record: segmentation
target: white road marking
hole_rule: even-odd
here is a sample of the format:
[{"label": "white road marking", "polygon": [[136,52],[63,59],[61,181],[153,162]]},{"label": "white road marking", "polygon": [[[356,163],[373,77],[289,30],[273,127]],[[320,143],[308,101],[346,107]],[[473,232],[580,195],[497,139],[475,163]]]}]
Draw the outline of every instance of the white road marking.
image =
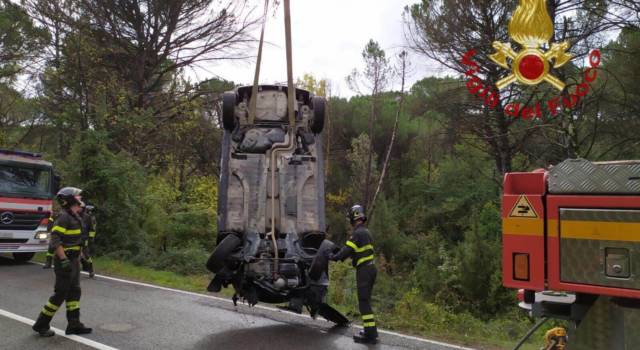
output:
[{"label": "white road marking", "polygon": [[[228,299],[209,295],[192,292],[170,288],[146,283],[127,280],[103,275],[96,274],[95,276],[104,279],[129,284],[152,288],[187,295],[198,297],[202,297],[228,303],[233,303],[233,301]],[[437,341],[403,334],[395,332],[379,329],[378,332],[391,335],[402,338],[440,346],[443,346],[458,350],[476,350],[474,349]],[[288,311],[270,307],[260,305],[256,305],[255,308],[257,308],[269,311],[289,314],[293,316],[307,319],[310,316],[303,315]],[[362,326],[358,325],[351,325],[355,328],[362,329]],[[88,273],[83,271],[83,274],[88,275]]]},{"label": "white road marking", "polygon": [[[93,348],[99,350],[118,350],[118,349],[86,338],[75,335],[66,335],[65,332],[57,328],[51,327],[51,328],[56,334],[82,344]],[[0,309],[0,315],[31,326],[35,323],[35,321],[19,315],[10,312],[2,309]]]},{"label": "white road marking", "polygon": [[[202,297],[227,303],[233,303],[233,301],[226,298],[222,298],[214,296],[198,293],[175,289],[156,285],[117,278],[103,275],[95,274],[95,276],[102,279],[151,288],[197,297]],[[475,349],[428,339],[412,336],[390,331],[379,329],[379,333],[387,334],[406,339],[435,345],[448,347],[452,349],[461,350],[475,350]],[[273,312],[285,313],[297,317],[308,319],[310,316],[303,315],[288,311],[261,305],[255,305],[254,308],[256,308]],[[355,328],[362,329],[363,327],[359,325],[351,325]],[[81,273],[88,276],[88,273],[83,271]],[[42,263],[33,262],[34,264],[43,265]]]}]

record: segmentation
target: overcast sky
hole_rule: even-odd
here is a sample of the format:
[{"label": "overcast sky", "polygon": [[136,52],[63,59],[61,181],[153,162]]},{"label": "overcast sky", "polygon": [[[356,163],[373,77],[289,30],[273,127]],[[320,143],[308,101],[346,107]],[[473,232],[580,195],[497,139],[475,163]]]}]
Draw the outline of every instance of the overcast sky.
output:
[{"label": "overcast sky", "polygon": [[[293,65],[294,77],[299,77],[308,72],[317,77],[330,80],[334,87],[334,95],[349,97],[355,94],[346,84],[345,77],[355,68],[362,69],[363,65],[361,53],[369,39],[377,40],[389,57],[395,57],[405,46],[402,18],[404,7],[420,1],[414,0],[291,0],[293,43]],[[265,45],[261,73],[261,83],[286,82],[286,57],[285,53],[283,9],[281,4],[275,17],[272,10],[267,23],[265,38],[270,43]],[[252,84],[256,60],[246,62],[228,61],[208,65],[190,74],[195,80],[203,80],[217,75],[240,84]],[[408,82],[412,83],[427,75],[441,73],[437,67],[428,67],[420,57],[414,55],[410,58],[414,69]],[[399,81],[393,86],[399,90]],[[259,28],[254,35],[259,38]]]}]

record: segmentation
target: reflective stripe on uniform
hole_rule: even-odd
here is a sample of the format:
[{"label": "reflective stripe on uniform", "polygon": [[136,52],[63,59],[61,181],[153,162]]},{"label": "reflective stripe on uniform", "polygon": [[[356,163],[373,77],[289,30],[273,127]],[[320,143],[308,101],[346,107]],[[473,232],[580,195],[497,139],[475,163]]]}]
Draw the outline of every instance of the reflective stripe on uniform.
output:
[{"label": "reflective stripe on uniform", "polygon": [[363,321],[372,320],[374,319],[374,315],[372,314],[364,314],[366,315],[362,315],[362,317]]},{"label": "reflective stripe on uniform", "polygon": [[67,311],[72,311],[80,308],[80,302],[78,301],[67,301],[66,304]]},{"label": "reflective stripe on uniform", "polygon": [[358,266],[368,261],[370,261],[374,259],[373,251],[373,247],[372,244],[367,244],[362,247],[358,247],[353,241],[349,240],[348,239],[345,244],[350,247],[354,250],[356,254],[360,254],[366,252],[370,250],[372,254],[362,257],[358,259],[355,265]]},{"label": "reflective stripe on uniform", "polygon": [[67,230],[67,229],[64,228],[60,226],[55,226],[52,228],[52,232],[55,231],[59,232],[63,234],[65,234]]},{"label": "reflective stripe on uniform", "polygon": [[347,242],[346,240],[346,245],[350,247],[356,251],[358,250],[356,249],[359,249],[356,244],[349,240]]},{"label": "reflective stripe on uniform", "polygon": [[63,234],[64,235],[77,235],[81,234],[81,229],[66,229],[60,226],[55,226],[52,228],[52,232],[55,231],[56,231]]},{"label": "reflective stripe on uniform", "polygon": [[91,238],[95,238],[96,234],[96,232],[94,231],[90,231],[89,233],[89,237]]},{"label": "reflective stripe on uniform", "polygon": [[49,300],[45,306],[53,311],[57,311],[59,307],[59,306],[52,304]]},{"label": "reflective stripe on uniform", "polygon": [[59,306],[55,305],[49,301],[48,301],[46,305],[43,308],[41,312],[45,315],[52,317],[56,312],[58,310]]},{"label": "reflective stripe on uniform", "polygon": [[81,250],[81,247],[79,246],[73,246],[69,247],[64,247],[64,250],[68,250],[79,251]]},{"label": "reflective stripe on uniform", "polygon": [[369,249],[373,250],[373,246],[370,244],[368,244],[362,247],[358,247],[355,243],[349,240],[346,243],[346,245],[352,248],[355,252],[360,253],[365,251]]},{"label": "reflective stripe on uniform", "polygon": [[359,259],[358,260],[356,264],[356,266],[358,266],[366,262],[374,259],[374,255],[373,254]]},{"label": "reflective stripe on uniform", "polygon": [[48,310],[45,308],[44,307],[41,311],[41,313],[47,316],[52,317],[54,316],[55,312],[52,312]]},{"label": "reflective stripe on uniform", "polygon": [[376,325],[376,323],[374,322],[367,322],[363,323],[363,326],[366,327],[375,327]]}]

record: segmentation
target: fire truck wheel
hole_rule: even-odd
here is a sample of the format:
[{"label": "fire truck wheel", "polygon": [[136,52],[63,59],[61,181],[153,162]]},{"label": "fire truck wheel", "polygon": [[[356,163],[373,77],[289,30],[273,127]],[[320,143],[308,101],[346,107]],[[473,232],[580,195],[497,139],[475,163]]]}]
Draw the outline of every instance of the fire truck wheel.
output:
[{"label": "fire truck wheel", "polygon": [[225,260],[231,253],[235,249],[241,244],[241,239],[233,234],[229,234],[218,244],[213,252],[209,258],[206,265],[207,269],[214,273],[218,273],[225,265]]},{"label": "fire truck wheel", "polygon": [[14,260],[20,262],[26,262],[31,260],[35,254],[36,253],[12,253]]},{"label": "fire truck wheel", "polygon": [[311,131],[315,134],[321,133],[324,127],[325,118],[326,114],[326,110],[325,108],[326,102],[324,98],[319,96],[314,96],[312,102],[313,114],[313,118],[311,124]]},{"label": "fire truck wheel", "polygon": [[322,275],[322,271],[328,271],[329,258],[329,254],[334,250],[335,244],[328,240],[324,240],[321,244],[317,251],[316,255],[313,260],[309,270],[309,277],[313,280],[318,280]]},{"label": "fire truck wheel", "polygon": [[235,118],[236,96],[236,92],[226,92],[223,94],[222,109],[222,122],[224,129],[230,131],[234,131],[236,122]]}]

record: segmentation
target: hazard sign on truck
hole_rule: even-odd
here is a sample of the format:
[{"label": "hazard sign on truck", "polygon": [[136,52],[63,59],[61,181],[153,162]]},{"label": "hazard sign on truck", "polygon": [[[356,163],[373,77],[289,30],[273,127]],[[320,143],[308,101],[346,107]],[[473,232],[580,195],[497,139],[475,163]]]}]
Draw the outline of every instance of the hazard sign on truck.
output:
[{"label": "hazard sign on truck", "polygon": [[[533,316],[562,318],[574,321],[579,325],[573,335],[569,334],[569,349],[640,349],[640,334],[637,330],[640,320],[640,161],[592,162],[582,159],[569,159],[547,170],[541,169],[526,173],[509,173],[505,175],[502,209],[503,241],[502,261],[504,286],[523,290],[521,306],[530,310]],[[617,334],[610,338],[604,334]]]}]

